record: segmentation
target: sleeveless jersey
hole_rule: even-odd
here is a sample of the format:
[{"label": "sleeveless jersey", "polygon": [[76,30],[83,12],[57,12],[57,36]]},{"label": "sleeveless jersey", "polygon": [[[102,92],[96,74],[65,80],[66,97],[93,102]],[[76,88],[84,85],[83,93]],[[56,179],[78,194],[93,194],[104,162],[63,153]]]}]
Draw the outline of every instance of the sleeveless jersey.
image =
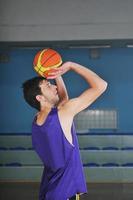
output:
[{"label": "sleeveless jersey", "polygon": [[58,108],[54,106],[49,113],[45,121],[42,125],[36,125],[36,116],[34,119],[32,125],[32,144],[34,149],[40,158],[44,166],[40,185],[39,196],[39,200],[66,200],[70,198],[78,193],[88,193],[85,178],[82,162],[80,154],[78,141],[74,124],[73,120],[71,128],[72,140],[72,144],[69,142],[64,133],[59,120],[58,112]]}]

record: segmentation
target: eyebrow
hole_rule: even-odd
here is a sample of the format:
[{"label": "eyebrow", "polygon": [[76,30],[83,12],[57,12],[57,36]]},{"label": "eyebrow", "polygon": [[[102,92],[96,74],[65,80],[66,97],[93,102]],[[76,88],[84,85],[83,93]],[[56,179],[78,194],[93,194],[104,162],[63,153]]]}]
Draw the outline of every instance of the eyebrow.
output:
[{"label": "eyebrow", "polygon": [[43,82],[47,85],[48,82],[46,80],[42,80],[40,83],[41,86],[43,83]]},{"label": "eyebrow", "polygon": [[48,82],[47,81],[46,86],[51,85],[51,84],[52,83]]}]

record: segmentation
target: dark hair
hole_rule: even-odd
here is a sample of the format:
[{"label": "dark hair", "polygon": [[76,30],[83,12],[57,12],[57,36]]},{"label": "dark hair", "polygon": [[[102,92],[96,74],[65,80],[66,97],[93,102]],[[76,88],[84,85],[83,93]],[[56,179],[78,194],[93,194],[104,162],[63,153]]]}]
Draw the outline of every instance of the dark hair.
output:
[{"label": "dark hair", "polygon": [[43,77],[36,77],[32,78],[28,80],[25,81],[22,85],[24,98],[27,103],[31,106],[37,109],[38,110],[40,110],[40,103],[37,101],[36,96],[37,95],[42,94],[41,89],[39,86],[39,85],[42,80],[47,80]]}]

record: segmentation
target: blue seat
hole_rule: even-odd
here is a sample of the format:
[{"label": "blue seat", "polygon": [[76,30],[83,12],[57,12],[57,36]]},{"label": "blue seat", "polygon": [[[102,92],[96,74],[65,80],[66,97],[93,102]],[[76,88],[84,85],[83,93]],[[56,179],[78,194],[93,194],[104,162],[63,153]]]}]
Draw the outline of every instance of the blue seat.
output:
[{"label": "blue seat", "polygon": [[8,167],[13,166],[22,166],[22,164],[20,163],[14,162],[12,163],[5,163],[4,166],[10,166]]},{"label": "blue seat", "polygon": [[8,150],[8,148],[4,147],[0,147],[0,150]]},{"label": "blue seat", "polygon": [[117,147],[109,146],[107,147],[103,147],[102,150],[119,150],[119,148]]},{"label": "blue seat", "polygon": [[101,166],[97,163],[87,163],[83,164],[84,168],[85,166],[92,167],[97,167]]},{"label": "blue seat", "polygon": [[119,163],[103,163],[102,166],[105,167],[115,167],[116,165],[116,167],[121,165],[117,164]]},{"label": "blue seat", "polygon": [[98,147],[93,147],[95,146],[91,147],[87,147],[81,148],[79,149],[88,150],[100,150],[100,148]]},{"label": "blue seat", "polygon": [[120,166],[127,167],[133,167],[133,163],[125,163]]},{"label": "blue seat", "polygon": [[121,150],[133,150],[133,147],[122,147]]},{"label": "blue seat", "polygon": [[13,150],[26,150],[26,148],[22,147],[11,147],[8,149]]}]

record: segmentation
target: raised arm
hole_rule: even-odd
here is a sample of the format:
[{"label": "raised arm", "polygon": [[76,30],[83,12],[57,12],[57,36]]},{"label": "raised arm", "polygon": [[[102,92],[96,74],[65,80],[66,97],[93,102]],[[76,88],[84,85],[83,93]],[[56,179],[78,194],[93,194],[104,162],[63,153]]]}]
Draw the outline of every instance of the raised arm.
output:
[{"label": "raised arm", "polygon": [[65,112],[74,117],[75,115],[89,106],[106,90],[107,86],[107,82],[104,80],[94,72],[91,70],[79,64],[72,62],[65,62],[55,74],[54,72],[52,78],[58,77],[59,75],[64,73],[68,71],[68,70],[72,70],[79,74],[80,75],[86,80],[90,87],[83,92],[82,94],[75,98],[68,100],[64,105]]},{"label": "raised arm", "polygon": [[59,102],[58,106],[60,106],[65,103],[65,102],[69,100],[69,98],[65,84],[63,80],[62,76],[59,76],[55,78],[55,80],[57,87],[59,98],[60,99]]},{"label": "raised arm", "polygon": [[[78,113],[83,110],[89,106],[105,91],[107,87],[107,82],[97,75],[96,73],[89,69],[81,65],[76,63],[71,62],[67,64],[71,65],[70,66],[70,69],[74,71],[83,77],[88,83],[91,87],[90,87],[84,91],[81,95],[75,98],[69,100],[65,105],[66,111],[71,112],[71,115],[74,116]],[[69,107],[69,111],[68,109]]]}]

